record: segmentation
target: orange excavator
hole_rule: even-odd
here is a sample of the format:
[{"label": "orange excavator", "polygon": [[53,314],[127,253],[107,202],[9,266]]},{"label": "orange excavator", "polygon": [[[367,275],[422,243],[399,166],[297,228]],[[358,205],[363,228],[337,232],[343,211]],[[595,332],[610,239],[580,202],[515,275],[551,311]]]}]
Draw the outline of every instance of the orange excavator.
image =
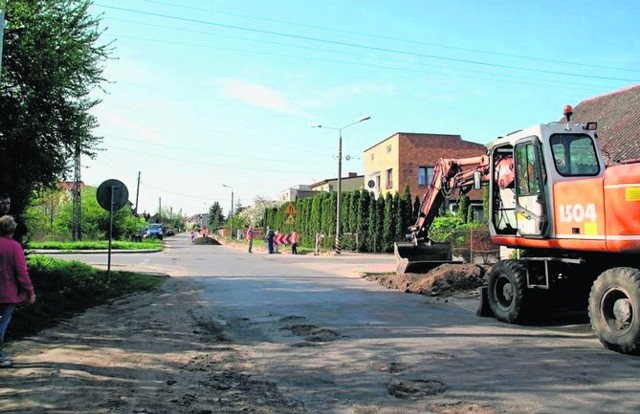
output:
[{"label": "orange excavator", "polygon": [[587,306],[592,328],[605,347],[619,352],[635,354],[640,353],[640,164],[637,159],[606,167],[597,137],[597,122],[571,123],[572,107],[568,105],[564,108],[565,121],[537,125],[499,138],[487,146],[487,153],[468,159],[443,159],[435,166],[433,179],[423,199],[417,221],[410,229],[411,242],[396,243],[394,248],[398,273],[422,271],[453,260],[450,246],[431,242],[428,237],[429,229],[443,202],[457,191],[464,193],[473,188],[488,186],[489,201],[488,224],[493,243],[513,249],[510,258],[498,261],[489,272],[486,293],[489,307],[496,319],[510,323],[534,322],[554,305],[583,304]]}]

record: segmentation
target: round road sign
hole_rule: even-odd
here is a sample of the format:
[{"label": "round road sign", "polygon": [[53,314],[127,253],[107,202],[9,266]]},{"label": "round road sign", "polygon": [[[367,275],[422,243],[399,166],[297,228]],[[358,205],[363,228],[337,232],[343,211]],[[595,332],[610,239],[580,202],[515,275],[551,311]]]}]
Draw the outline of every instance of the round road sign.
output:
[{"label": "round road sign", "polygon": [[99,205],[106,210],[120,210],[128,201],[129,194],[127,188],[121,181],[113,179],[105,181],[98,187],[96,197]]}]

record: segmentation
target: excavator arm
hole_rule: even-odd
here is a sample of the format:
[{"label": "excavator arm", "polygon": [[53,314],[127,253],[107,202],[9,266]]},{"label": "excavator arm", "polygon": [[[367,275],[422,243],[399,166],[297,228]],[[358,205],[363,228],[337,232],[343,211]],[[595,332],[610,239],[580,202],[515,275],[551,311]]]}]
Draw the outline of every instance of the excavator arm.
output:
[{"label": "excavator arm", "polygon": [[[452,262],[452,253],[449,244],[441,244],[433,242],[428,238],[428,231],[445,199],[451,198],[455,193],[464,194],[473,188],[476,181],[488,182],[490,178],[490,161],[488,155],[481,155],[476,157],[457,159],[440,159],[434,169],[434,174],[431,182],[422,200],[419,214],[416,223],[409,228],[411,235],[411,242],[398,242],[394,244],[394,251],[396,262],[396,270],[399,275],[409,272],[419,273],[427,271],[441,264]],[[514,170],[511,163],[510,171]]]},{"label": "excavator arm", "polygon": [[440,159],[434,170],[433,178],[421,202],[420,212],[415,224],[409,228],[413,239],[416,243],[428,237],[428,230],[433,222],[444,200],[452,197],[457,190],[460,194],[464,194],[473,188],[475,177],[479,173],[481,182],[488,182],[489,176],[489,158],[486,154],[477,157],[458,159]]}]

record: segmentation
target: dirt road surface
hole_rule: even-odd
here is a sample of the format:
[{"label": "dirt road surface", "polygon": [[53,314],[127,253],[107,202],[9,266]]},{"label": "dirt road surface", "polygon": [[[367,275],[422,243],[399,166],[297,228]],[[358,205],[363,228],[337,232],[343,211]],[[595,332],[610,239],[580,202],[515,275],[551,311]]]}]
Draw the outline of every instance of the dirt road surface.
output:
[{"label": "dirt road surface", "polygon": [[[8,344],[8,351],[15,356],[15,368],[0,370],[0,412],[5,413],[321,413],[385,414],[390,413],[484,414],[503,413],[604,412],[638,412],[640,405],[638,390],[640,363],[635,357],[623,356],[602,349],[584,325],[568,325],[559,330],[549,327],[533,334],[519,328],[484,326],[479,329],[500,331],[496,340],[513,346],[487,347],[487,334],[471,333],[467,327],[478,298],[407,296],[429,308],[433,323],[424,335],[410,325],[401,330],[406,347],[395,345],[395,338],[363,337],[367,325],[379,324],[375,319],[351,330],[321,326],[298,314],[260,316],[222,320],[211,316],[212,294],[204,298],[200,282],[177,271],[159,291],[125,297],[90,310],[36,336]],[[443,326],[443,315],[453,309],[467,310],[459,325]],[[486,343],[477,349],[467,347],[474,335]],[[324,270],[330,270],[334,264],[328,260]],[[169,255],[166,262],[176,262],[176,257]]]}]

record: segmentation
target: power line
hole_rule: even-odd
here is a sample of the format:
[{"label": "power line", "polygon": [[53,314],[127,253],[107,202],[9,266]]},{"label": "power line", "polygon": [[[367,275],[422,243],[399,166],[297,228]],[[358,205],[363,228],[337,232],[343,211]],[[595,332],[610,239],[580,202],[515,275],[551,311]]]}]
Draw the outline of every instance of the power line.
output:
[{"label": "power line", "polygon": [[[221,131],[200,125],[196,125],[186,122],[169,118],[165,116],[153,114],[148,112],[118,104],[107,102],[102,102],[104,104],[125,109],[130,112],[135,112],[161,119],[164,121],[170,122],[175,124],[188,126],[192,128],[216,133],[221,135],[225,138],[239,138],[251,141],[263,142],[269,144],[272,142],[267,138],[259,138],[253,137],[249,138],[245,136],[224,131]],[[306,148],[297,147],[288,145],[287,148],[295,150],[302,153],[316,154],[319,152]]]},{"label": "power line", "polygon": [[371,46],[339,41],[323,39],[312,37],[251,28],[241,26],[218,23],[197,19],[166,15],[159,13],[148,12],[132,9],[113,6],[108,6],[96,3],[95,5],[100,7],[145,15],[165,18],[169,19],[218,27],[249,32],[297,39],[329,44],[344,46],[361,49],[420,57],[462,63],[491,67],[549,74],[573,77],[630,82],[640,82],[640,79],[621,78],[606,76],[591,75],[540,69],[535,69],[473,60],[453,58],[435,55]]},{"label": "power line", "polygon": [[[340,60],[321,58],[314,56],[300,56],[270,52],[250,50],[246,50],[235,48],[196,44],[171,40],[154,39],[124,35],[120,36],[116,38],[126,38],[144,41],[219,50],[224,50],[234,52],[250,53],[271,56],[310,60],[348,65],[416,72],[421,73],[433,73],[437,74],[442,72],[426,71],[422,70],[359,62],[349,62]],[[495,78],[473,77],[477,79],[513,82],[524,84],[547,86],[556,86],[545,83],[534,83],[538,82],[553,82],[559,85],[583,86],[586,88],[574,88],[580,90],[590,90],[594,87],[610,90],[610,86],[589,84],[574,82],[535,78],[508,74],[500,74],[478,70],[459,68],[448,66],[435,65],[427,63],[389,58],[385,58],[384,62],[392,62],[437,68],[459,72],[475,73],[487,75]],[[171,27],[132,20],[115,18],[109,18],[113,20],[127,22],[145,26],[156,27],[191,33],[203,34],[211,36],[217,36],[264,44],[269,44],[312,51],[318,51],[349,56],[359,58],[371,58],[371,56],[340,51],[310,47],[261,39],[254,39],[224,34],[223,35],[189,29]],[[525,81],[511,81],[507,78],[522,79]]]},{"label": "power line", "polygon": [[579,62],[551,59],[539,57],[502,53],[491,51],[447,45],[410,39],[401,38],[370,33],[365,33],[341,29],[331,28],[323,26],[313,25],[282,20],[266,18],[237,13],[224,12],[201,8],[182,5],[177,5],[160,1],[148,0],[142,0],[148,3],[169,6],[181,9],[189,10],[204,11],[211,13],[251,19],[306,28],[318,29],[333,32],[387,40],[390,40],[439,48],[469,52],[521,59],[534,60],[538,62],[545,62],[592,68],[632,72],[640,72],[639,69],[622,68],[590,64]]},{"label": "power line", "polygon": [[[116,134],[103,133],[104,136],[121,140],[128,142],[136,142],[154,147],[161,147],[169,149],[173,151],[179,151],[193,154],[193,148],[189,147],[170,145],[156,143],[152,144],[142,140],[134,138],[121,136]],[[225,159],[232,158],[257,161],[269,161],[262,157],[255,157],[232,155],[225,155],[218,152],[214,154],[209,151],[198,150],[198,156],[210,156],[212,155],[224,157]],[[289,160],[287,162],[288,165],[295,164],[308,165],[312,164],[326,166],[333,166],[334,162],[314,162],[306,160],[303,161]],[[277,162],[280,160],[273,160],[273,162]],[[153,155],[147,153],[146,155],[153,156]],[[129,150],[132,148],[126,148]]]}]

